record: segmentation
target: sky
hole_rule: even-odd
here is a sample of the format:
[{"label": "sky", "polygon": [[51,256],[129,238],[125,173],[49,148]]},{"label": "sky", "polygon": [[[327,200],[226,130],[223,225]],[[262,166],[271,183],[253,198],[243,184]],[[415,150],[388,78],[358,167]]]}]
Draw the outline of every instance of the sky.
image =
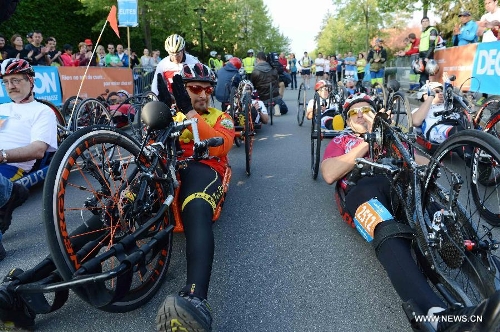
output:
[{"label": "sky", "polygon": [[[327,11],[334,12],[333,0],[305,0],[307,7],[306,13],[302,12],[300,6],[289,5],[290,3],[277,0],[262,0],[269,10],[270,15],[273,20],[273,25],[279,29],[282,34],[291,39],[291,52],[298,54],[303,54],[304,50],[310,52],[314,50],[316,45],[314,39],[319,32],[324,15]],[[413,19],[410,25],[420,25],[421,12],[413,15]],[[432,13],[430,13],[431,23],[433,18]]]},{"label": "sky", "polygon": [[324,14],[319,13],[326,13],[329,9],[332,13],[334,7],[331,0],[306,0],[307,7],[306,12],[302,12],[301,6],[292,5],[291,3],[278,0],[262,0],[269,10],[269,13],[274,22],[272,23],[275,27],[279,28],[280,32],[291,40],[291,52],[302,55],[304,51],[312,52],[315,48],[314,37],[319,33]]}]

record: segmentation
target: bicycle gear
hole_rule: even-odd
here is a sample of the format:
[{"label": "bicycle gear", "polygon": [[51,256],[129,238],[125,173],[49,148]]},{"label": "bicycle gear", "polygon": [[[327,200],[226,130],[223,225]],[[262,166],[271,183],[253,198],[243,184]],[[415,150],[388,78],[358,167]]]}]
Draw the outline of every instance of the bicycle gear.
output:
[{"label": "bicycle gear", "polygon": [[463,263],[465,259],[462,248],[464,243],[463,235],[459,227],[458,218],[443,217],[443,223],[446,228],[447,232],[445,234],[441,234],[441,244],[438,252],[440,256],[449,268],[456,269],[460,267]]}]

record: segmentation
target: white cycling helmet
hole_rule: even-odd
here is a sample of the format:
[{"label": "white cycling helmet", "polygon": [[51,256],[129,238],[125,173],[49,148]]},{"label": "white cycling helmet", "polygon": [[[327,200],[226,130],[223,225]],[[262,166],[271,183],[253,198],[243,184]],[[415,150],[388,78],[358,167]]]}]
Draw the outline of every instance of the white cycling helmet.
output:
[{"label": "white cycling helmet", "polygon": [[428,90],[432,90],[439,87],[443,89],[443,85],[439,82],[429,82],[429,83],[422,86],[417,93],[417,100],[423,101],[423,95],[428,93]]},{"label": "white cycling helmet", "polygon": [[169,53],[177,53],[183,50],[185,46],[185,42],[184,38],[179,35],[175,34],[168,36],[165,42],[165,50]]},{"label": "white cycling helmet", "polygon": [[253,55],[254,51],[253,49],[249,49],[247,52],[248,54],[251,53],[252,53]]},{"label": "white cycling helmet", "polygon": [[211,51],[210,54],[211,57],[215,57],[217,54],[217,52],[215,51]]},{"label": "white cycling helmet", "polygon": [[230,54],[226,54],[225,57],[225,58],[226,61],[230,60],[233,56]]}]

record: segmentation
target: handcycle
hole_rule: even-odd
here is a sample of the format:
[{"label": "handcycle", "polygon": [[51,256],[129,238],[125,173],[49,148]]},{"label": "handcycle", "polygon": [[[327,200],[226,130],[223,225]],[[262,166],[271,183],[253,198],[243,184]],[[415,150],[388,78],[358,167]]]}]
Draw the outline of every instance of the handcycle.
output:
[{"label": "handcycle", "polygon": [[255,133],[255,125],[252,117],[251,110],[252,106],[251,101],[251,93],[246,91],[247,85],[242,81],[238,88],[232,87],[230,94],[230,102],[227,111],[233,120],[235,128],[235,144],[239,147],[242,141],[244,142],[245,150],[245,168],[247,176],[251,176],[251,158],[253,150],[253,144]]},{"label": "handcycle", "polygon": [[[348,185],[355,185],[360,178],[366,176],[383,175],[389,180],[393,196],[392,203],[394,219],[409,226],[414,234],[412,245],[415,259],[435,290],[449,307],[455,309],[462,307],[476,305],[500,288],[500,257],[498,253],[500,242],[499,223],[494,223],[484,218],[471,197],[480,185],[477,180],[482,176],[482,172],[500,172],[500,141],[491,135],[477,130],[466,130],[451,137],[439,146],[438,150],[432,155],[425,155],[429,162],[426,166],[415,163],[414,150],[417,146],[411,134],[405,133],[399,127],[391,126],[384,115],[376,115],[371,132],[364,135],[364,139],[369,145],[369,156],[365,158],[357,158],[355,167],[348,178]],[[345,222],[355,228],[354,217],[347,211],[345,202],[346,190],[339,180],[335,189],[335,198],[341,215]],[[420,331],[434,331],[428,324],[416,321],[416,315],[422,314],[410,300],[402,306],[414,329]],[[484,192],[482,204],[498,208],[499,182],[493,190],[483,187],[478,189]],[[460,155],[464,151],[471,151],[471,160],[467,163]]]},{"label": "handcycle", "polygon": [[[66,139],[54,156],[44,187],[43,209],[44,219],[51,257],[46,259],[33,270],[16,275],[9,286],[22,298],[29,309],[36,313],[48,313],[61,307],[68,298],[68,290],[72,289],[82,300],[99,309],[110,312],[125,312],[136,309],[151,299],[165,280],[172,252],[173,232],[183,231],[178,195],[181,184],[177,175],[178,170],[191,160],[210,159],[208,148],[224,144],[221,136],[200,141],[197,128],[197,118],[178,122],[173,121],[171,110],[162,102],[151,102],[161,106],[150,107],[146,105],[142,110],[142,120],[147,127],[146,134],[141,142],[122,130],[104,125],[95,125],[81,129]],[[182,152],[177,145],[180,133],[190,125],[194,142],[194,154],[186,159],[178,159]],[[231,167],[226,166],[220,198],[215,207],[212,220],[216,221],[219,217],[231,177]],[[40,293],[55,293],[52,304]],[[48,277],[39,271],[53,271]]]},{"label": "handcycle", "polygon": [[[445,82],[444,87],[444,110],[440,112],[435,112],[436,116],[441,115],[443,119],[436,124],[444,123],[459,126],[465,129],[475,129],[484,131],[489,133],[496,137],[500,138],[500,99],[496,98],[491,98],[487,100],[481,105],[477,111],[474,105],[472,96],[462,92],[462,87],[466,81],[472,79],[472,77],[463,82],[459,89],[454,88],[452,84],[456,79],[456,76],[452,75],[448,78],[450,82]],[[428,137],[424,136],[423,133],[417,133],[417,141],[422,147],[431,152],[436,150],[440,144],[431,142]]]},{"label": "handcycle", "polygon": [[[321,110],[324,105],[321,105],[321,98],[318,92],[315,92],[313,100],[313,115],[311,123],[311,173],[314,180],[318,177],[321,151],[321,141],[325,138],[332,138],[339,135],[343,132],[345,123],[342,113],[343,105],[346,97],[342,91],[335,93],[333,89],[329,94],[327,105],[330,107],[322,112]],[[330,129],[322,128],[321,124],[323,116],[330,116],[334,118],[339,117],[342,119],[342,128],[338,129]]]}]

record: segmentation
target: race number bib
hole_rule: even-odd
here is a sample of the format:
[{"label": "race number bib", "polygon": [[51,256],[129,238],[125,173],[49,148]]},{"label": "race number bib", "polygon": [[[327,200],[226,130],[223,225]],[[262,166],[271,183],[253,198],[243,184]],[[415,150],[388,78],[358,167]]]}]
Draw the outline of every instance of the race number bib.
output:
[{"label": "race number bib", "polygon": [[355,226],[358,231],[368,243],[373,240],[375,227],[381,222],[393,219],[392,214],[375,198],[374,198],[360,205],[357,209],[354,216],[354,220]]}]

